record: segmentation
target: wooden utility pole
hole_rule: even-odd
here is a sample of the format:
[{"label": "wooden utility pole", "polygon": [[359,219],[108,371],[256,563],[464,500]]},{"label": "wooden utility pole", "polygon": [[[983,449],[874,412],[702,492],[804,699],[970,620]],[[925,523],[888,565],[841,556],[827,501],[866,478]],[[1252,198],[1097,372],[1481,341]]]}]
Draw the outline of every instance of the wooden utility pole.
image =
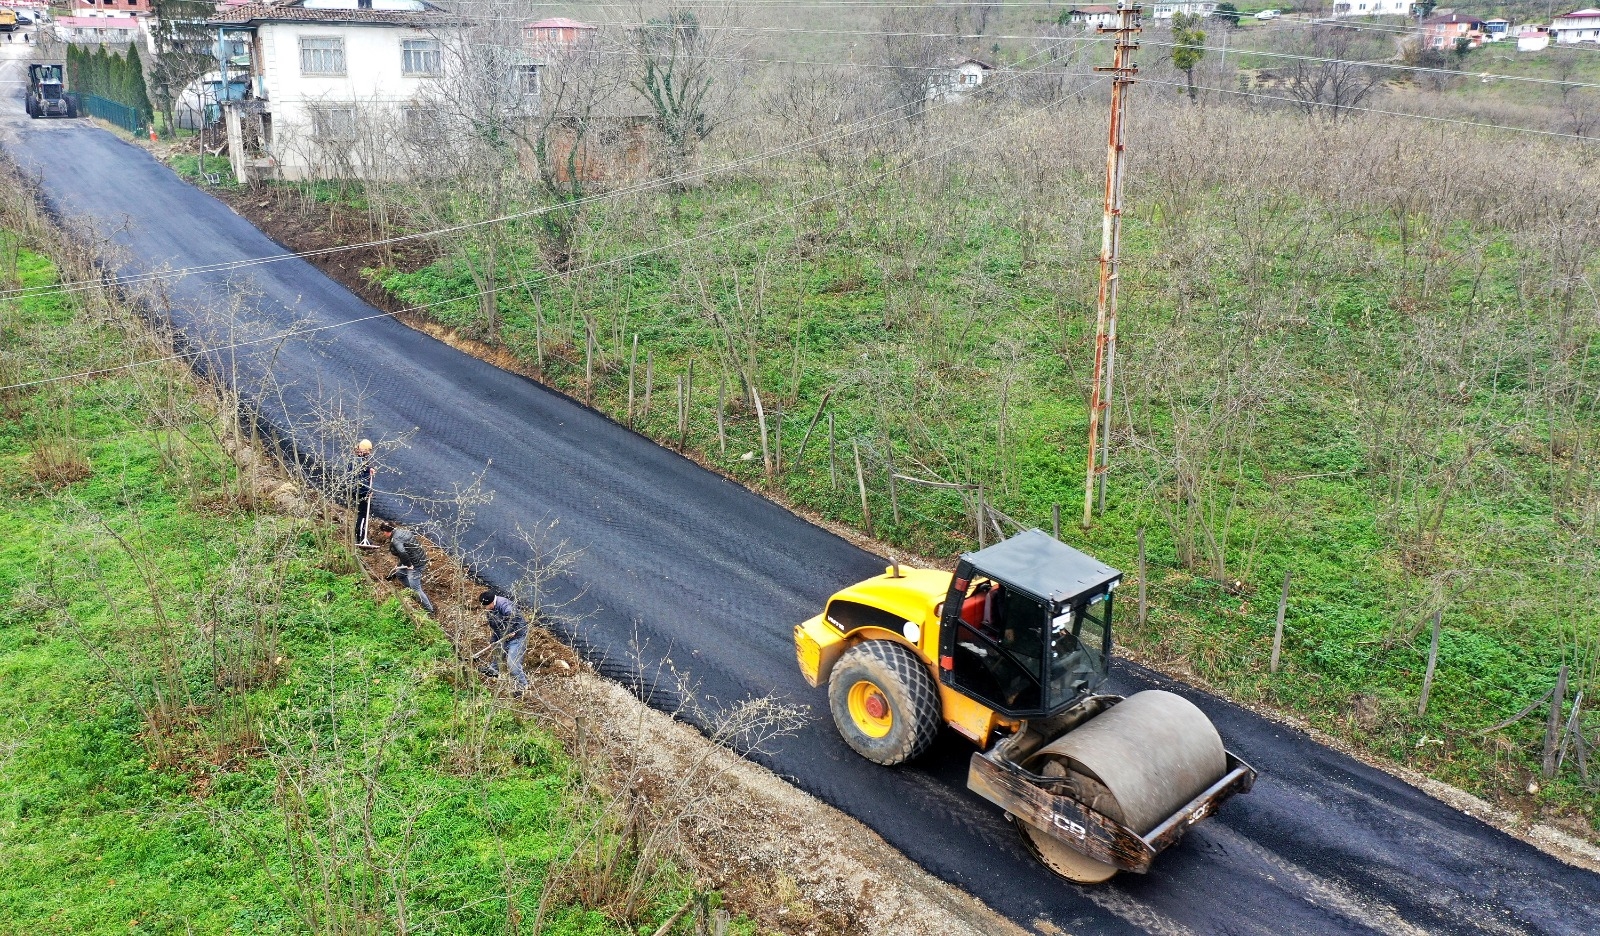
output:
[{"label": "wooden utility pole", "polygon": [[1082,523],[1085,529],[1092,525],[1098,476],[1100,509],[1104,511],[1107,462],[1117,325],[1118,264],[1124,169],[1125,108],[1127,91],[1138,71],[1131,57],[1139,44],[1134,37],[1140,32],[1141,6],[1122,0],[1117,11],[1117,26],[1099,26],[1099,32],[1114,34],[1113,65],[1094,69],[1111,75],[1112,80],[1099,285],[1094,353],[1093,384],[1090,401],[1087,464],[1084,507]]}]

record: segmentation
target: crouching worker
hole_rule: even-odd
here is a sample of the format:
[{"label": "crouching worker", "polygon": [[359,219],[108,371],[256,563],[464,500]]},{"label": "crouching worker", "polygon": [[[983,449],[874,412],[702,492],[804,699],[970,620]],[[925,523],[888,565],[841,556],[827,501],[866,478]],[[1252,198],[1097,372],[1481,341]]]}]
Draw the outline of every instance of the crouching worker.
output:
[{"label": "crouching worker", "polygon": [[380,535],[388,544],[390,551],[400,562],[385,578],[389,580],[398,580],[415,593],[422,607],[430,614],[436,613],[434,605],[423,590],[422,581],[428,562],[428,558],[417,534],[404,527],[397,527],[391,523],[385,522],[379,526]]},{"label": "crouching worker", "polygon": [[487,590],[479,595],[480,604],[487,610],[487,623],[490,630],[492,668],[485,667],[485,675],[497,677],[502,674],[501,658],[519,690],[527,688],[528,680],[523,667],[523,659],[529,638],[527,621],[509,598]]}]

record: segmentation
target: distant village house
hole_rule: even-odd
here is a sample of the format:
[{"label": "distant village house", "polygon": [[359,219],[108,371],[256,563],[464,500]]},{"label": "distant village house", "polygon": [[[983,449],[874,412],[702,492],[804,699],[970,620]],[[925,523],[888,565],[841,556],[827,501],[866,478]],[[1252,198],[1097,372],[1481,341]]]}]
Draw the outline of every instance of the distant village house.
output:
[{"label": "distant village house", "polygon": [[1178,13],[1208,17],[1214,14],[1218,4],[1212,0],[1162,0],[1151,5],[1151,18],[1157,20],[1170,20]]},{"label": "distant village house", "polygon": [[1483,43],[1485,22],[1474,16],[1452,12],[1433,16],[1423,20],[1421,24],[1424,47],[1441,50],[1454,49],[1460,40],[1466,40],[1469,47],[1476,48]]},{"label": "distant village house", "polygon": [[1517,33],[1517,52],[1537,52],[1548,48],[1550,41],[1550,35],[1549,28],[1544,26],[1525,26]]},{"label": "distant village house", "polygon": [[1093,5],[1068,9],[1063,18],[1066,23],[1073,25],[1079,25],[1089,29],[1095,29],[1102,26],[1109,27],[1116,25],[1117,15],[1115,7],[1106,5]]},{"label": "distant village house", "polygon": [[523,28],[524,43],[530,50],[547,53],[565,52],[591,45],[599,27],[563,17],[554,17],[526,24]]},{"label": "distant village house", "polygon": [[952,61],[942,70],[933,72],[930,76],[926,91],[927,99],[933,101],[945,101],[957,99],[982,87],[986,73],[993,70],[993,66],[974,58],[963,58]]},{"label": "distant village house", "polygon": [[55,36],[65,43],[83,45],[114,44],[118,45],[144,41],[145,32],[143,21],[134,17],[96,16],[62,16],[54,18],[53,25]]},{"label": "distant village house", "polygon": [[1413,0],[1339,0],[1331,6],[1331,15],[1335,18],[1367,17],[1376,16],[1397,16],[1410,17]]},{"label": "distant village house", "polygon": [[1586,8],[1556,17],[1551,21],[1550,32],[1555,42],[1561,45],[1584,43],[1600,44],[1600,9]]}]

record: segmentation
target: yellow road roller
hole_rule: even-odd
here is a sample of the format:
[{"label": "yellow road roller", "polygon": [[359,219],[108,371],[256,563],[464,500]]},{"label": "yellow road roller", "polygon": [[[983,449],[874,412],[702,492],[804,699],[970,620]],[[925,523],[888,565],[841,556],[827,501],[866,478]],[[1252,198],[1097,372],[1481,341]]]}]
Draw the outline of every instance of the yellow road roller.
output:
[{"label": "yellow road roller", "polygon": [[962,556],[954,572],[898,567],[833,594],[822,613],[794,627],[798,666],[813,688],[827,684],[830,712],[845,742],[864,758],[890,767],[924,753],[945,724],[979,746],[969,765],[968,787],[1008,812],[1029,848],[1054,872],[1079,884],[1105,881],[1121,870],[1146,873],[1155,856],[1233,795],[1250,790],[1255,770],[1225,748],[1211,721],[1189,701],[1172,693],[1153,689],[1125,697],[1101,693],[1112,648],[1112,604],[1122,573],[1036,529]]}]

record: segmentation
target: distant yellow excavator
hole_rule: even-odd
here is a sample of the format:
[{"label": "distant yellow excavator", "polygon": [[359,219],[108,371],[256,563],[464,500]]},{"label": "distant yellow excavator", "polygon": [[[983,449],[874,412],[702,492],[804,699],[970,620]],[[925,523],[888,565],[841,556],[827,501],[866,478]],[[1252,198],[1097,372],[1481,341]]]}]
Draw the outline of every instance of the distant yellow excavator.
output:
[{"label": "distant yellow excavator", "polygon": [[946,723],[980,747],[970,761],[968,786],[1012,816],[1029,848],[1054,872],[1077,883],[1100,883],[1121,870],[1145,873],[1155,856],[1232,795],[1249,791],[1257,773],[1226,749],[1210,720],[1192,703],[1173,693],[1150,689],[1125,698],[1097,692],[1106,677],[1111,648],[1111,608],[1122,573],[1036,529],[961,557],[955,572],[896,567],[833,594],[822,613],[794,627],[800,672],[813,687],[827,684],[830,710],[844,741],[865,758],[890,767],[922,755]]}]

